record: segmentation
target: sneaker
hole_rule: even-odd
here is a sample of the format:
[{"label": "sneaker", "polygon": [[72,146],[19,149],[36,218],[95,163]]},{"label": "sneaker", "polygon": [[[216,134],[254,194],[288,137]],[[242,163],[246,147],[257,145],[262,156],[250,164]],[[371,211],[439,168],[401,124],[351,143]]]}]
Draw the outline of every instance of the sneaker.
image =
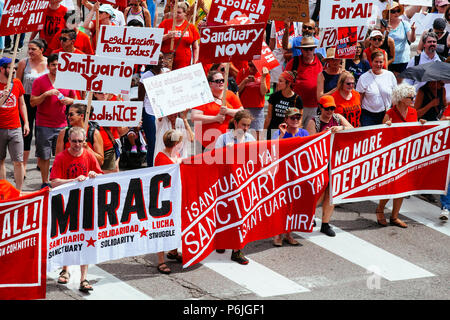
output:
[{"label": "sneaker", "polygon": [[147,146],[141,145],[140,150],[141,153],[146,153],[147,152],[146,147]]},{"label": "sneaker", "polygon": [[131,151],[129,152],[133,153],[137,153],[137,147],[136,146],[132,146]]},{"label": "sneaker", "polygon": [[327,223],[322,223],[320,231],[328,236],[333,237],[336,235],[334,231],[333,231],[331,226]]},{"label": "sneaker", "polygon": [[447,208],[443,208],[440,214],[439,219],[444,221],[448,220],[449,216],[449,210]]},{"label": "sneaker", "polygon": [[225,249],[216,249],[216,252],[220,254],[224,253],[225,251]]},{"label": "sneaker", "polygon": [[250,262],[249,261],[244,255],[241,250],[235,251],[237,252],[232,251],[231,257],[231,261],[232,260],[239,263],[239,264],[246,265]]}]

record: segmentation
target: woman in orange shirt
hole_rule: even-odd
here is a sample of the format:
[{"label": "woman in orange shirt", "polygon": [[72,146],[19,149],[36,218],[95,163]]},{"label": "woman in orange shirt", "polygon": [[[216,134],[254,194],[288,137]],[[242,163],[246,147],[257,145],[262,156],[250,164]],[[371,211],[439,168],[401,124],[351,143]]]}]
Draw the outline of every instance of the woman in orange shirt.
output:
[{"label": "woman in orange shirt", "polygon": [[338,80],[337,89],[332,95],[334,98],[336,104],[336,108],[335,112],[340,114],[344,116],[349,123],[355,128],[360,126],[361,104],[360,98],[360,94],[355,89],[355,79],[352,73],[348,71],[343,71]]}]

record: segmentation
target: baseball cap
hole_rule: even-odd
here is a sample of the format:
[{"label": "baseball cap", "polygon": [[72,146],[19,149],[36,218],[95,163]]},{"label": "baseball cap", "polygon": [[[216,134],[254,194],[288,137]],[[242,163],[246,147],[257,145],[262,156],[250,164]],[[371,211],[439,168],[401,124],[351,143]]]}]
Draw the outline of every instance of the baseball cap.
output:
[{"label": "baseball cap", "polygon": [[104,4],[99,7],[99,12],[103,12],[107,13],[112,17],[110,18],[115,18],[115,13],[113,7],[109,4]]},{"label": "baseball cap", "polygon": [[323,107],[325,108],[330,107],[336,107],[336,104],[333,96],[329,95],[323,95],[319,100],[319,104]]},{"label": "baseball cap", "polygon": [[383,33],[382,35],[381,31],[377,30],[373,30],[370,34],[370,38],[373,38],[377,36],[383,37]]},{"label": "baseball cap", "polygon": [[297,108],[292,107],[287,109],[286,110],[285,116],[288,117],[292,116],[297,114],[302,115],[302,112]]},{"label": "baseball cap", "polygon": [[7,57],[4,57],[0,58],[0,66],[3,66],[11,63],[12,61],[12,59]]}]

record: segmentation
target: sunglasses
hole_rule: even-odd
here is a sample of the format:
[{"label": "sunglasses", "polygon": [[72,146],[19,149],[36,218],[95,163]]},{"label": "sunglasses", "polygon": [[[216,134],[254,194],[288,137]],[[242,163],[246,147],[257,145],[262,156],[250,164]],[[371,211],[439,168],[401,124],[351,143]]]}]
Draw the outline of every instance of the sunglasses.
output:
[{"label": "sunglasses", "polygon": [[309,30],[313,30],[313,27],[311,26],[307,26],[303,25],[302,28],[302,29]]},{"label": "sunglasses", "polygon": [[64,42],[72,39],[69,38],[63,37],[62,37],[60,37],[59,40]]},{"label": "sunglasses", "polygon": [[352,82],[347,82],[344,84],[348,85],[352,85],[352,86],[356,83]]},{"label": "sunglasses", "polygon": [[309,48],[300,48],[303,50],[307,51],[311,51],[315,50],[315,47],[311,47]]},{"label": "sunglasses", "polygon": [[209,82],[213,82],[217,84],[222,84],[226,81],[223,79],[215,79],[217,80],[213,80]]},{"label": "sunglasses", "polygon": [[81,113],[73,113],[72,112],[68,113],[68,116],[71,117],[75,115],[79,115]]},{"label": "sunglasses", "polygon": [[289,116],[289,119],[294,120],[300,120],[302,116],[303,115],[295,115],[293,116]]},{"label": "sunglasses", "polygon": [[377,37],[373,38],[370,38],[374,41],[381,41],[384,39]]},{"label": "sunglasses", "polygon": [[84,141],[84,139],[71,139],[70,141],[73,143],[83,143]]},{"label": "sunglasses", "polygon": [[415,96],[410,96],[405,98],[413,100],[415,99]]},{"label": "sunglasses", "polygon": [[402,12],[401,11],[401,9],[392,9],[394,10],[390,10],[390,12],[393,14]]},{"label": "sunglasses", "polygon": [[329,107],[324,107],[322,108],[326,111],[333,111],[337,108],[333,106]]}]

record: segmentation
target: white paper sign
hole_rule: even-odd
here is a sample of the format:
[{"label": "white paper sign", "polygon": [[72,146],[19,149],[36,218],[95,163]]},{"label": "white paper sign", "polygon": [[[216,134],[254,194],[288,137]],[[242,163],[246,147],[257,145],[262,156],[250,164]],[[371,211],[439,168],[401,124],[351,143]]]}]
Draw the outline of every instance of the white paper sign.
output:
[{"label": "white paper sign", "polygon": [[[137,127],[142,117],[143,102],[139,101],[103,101],[93,100],[91,103],[91,111],[89,120],[97,122],[101,127]],[[74,103],[78,103],[87,104],[87,100],[75,100]]]},{"label": "white paper sign", "polygon": [[430,13],[426,14],[420,13],[415,13],[411,19],[410,21],[411,25],[414,21],[416,28],[416,35],[422,35],[424,31],[428,31],[432,26],[435,19],[440,18],[444,18],[444,14],[434,13]]},{"label": "white paper sign", "polygon": [[201,63],[197,64],[145,79],[143,83],[156,117],[159,118],[199,106],[213,101],[214,100]]},{"label": "white paper sign", "polygon": [[360,26],[368,24],[368,19],[372,17],[374,7],[373,0],[321,0],[320,13],[319,28],[331,28],[351,26]]},{"label": "white paper sign", "polygon": [[403,5],[408,5],[423,6],[432,7],[432,0],[399,0],[399,3]]},{"label": "white paper sign", "polygon": [[131,82],[134,69],[134,62],[130,60],[121,58],[100,57],[92,55],[67,53],[68,52],[60,52],[58,61],[59,63],[54,86],[56,88],[69,89],[85,91],[120,94],[128,94],[131,86]]},{"label": "white paper sign", "polygon": [[159,55],[164,29],[160,28],[132,27],[110,26],[102,25],[100,29],[100,37],[98,38],[96,55],[101,56],[127,58],[133,60],[135,64],[156,65],[158,64]]}]

